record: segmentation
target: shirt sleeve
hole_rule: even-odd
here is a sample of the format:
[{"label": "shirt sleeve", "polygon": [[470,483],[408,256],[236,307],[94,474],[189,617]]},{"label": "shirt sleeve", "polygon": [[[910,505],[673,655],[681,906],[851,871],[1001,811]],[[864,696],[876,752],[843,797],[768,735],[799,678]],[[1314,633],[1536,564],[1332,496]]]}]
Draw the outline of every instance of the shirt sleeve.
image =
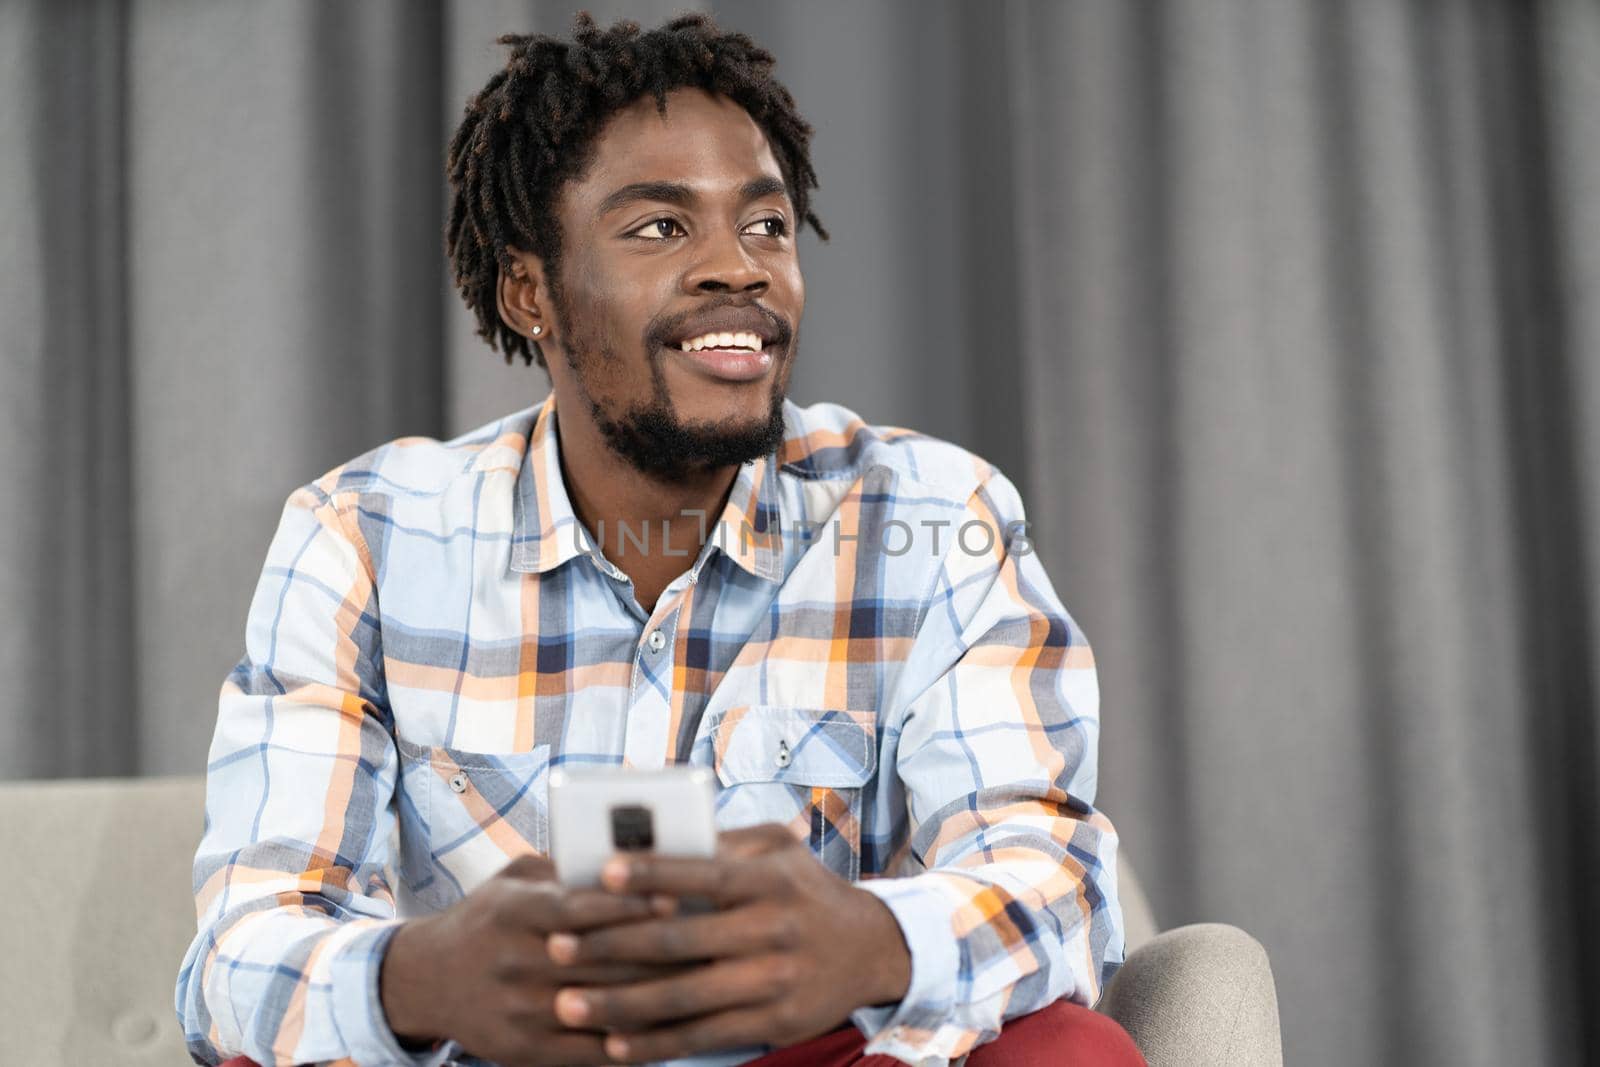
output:
[{"label": "shirt sleeve", "polygon": [[939,1064],[997,1036],[1003,1023],[1065,997],[1090,1007],[1123,960],[1124,933],[1115,880],[1116,830],[1093,805],[1097,781],[1098,685],[1090,647],[1059,601],[1026,535],[1023,507],[1015,487],[996,470],[972,494],[944,560],[908,665],[909,699],[904,705],[894,766],[906,793],[910,849],[897,877],[861,881],[893,911],[910,949],[910,988],[897,1006],[860,1009],[851,1018],[869,1038],[866,1050],[914,1064]]},{"label": "shirt sleeve", "polygon": [[245,655],[223,683],[207,772],[206,824],[192,874],[199,928],[178,974],[175,1005],[191,1054],[199,1062],[215,1064],[240,1053],[263,1065],[319,1062],[436,1064],[449,1053],[444,1049],[420,1055],[403,1051],[383,1017],[377,979],[384,950],[398,923],[388,877],[397,762],[384,690],[373,572],[357,521],[317,484],[298,491],[288,499],[248,612]]}]

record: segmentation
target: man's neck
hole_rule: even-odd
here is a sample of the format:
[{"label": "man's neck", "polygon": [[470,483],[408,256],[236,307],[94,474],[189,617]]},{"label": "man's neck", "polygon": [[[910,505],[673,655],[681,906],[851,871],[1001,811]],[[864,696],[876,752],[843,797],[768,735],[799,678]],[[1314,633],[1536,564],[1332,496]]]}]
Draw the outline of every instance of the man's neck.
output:
[{"label": "man's neck", "polygon": [[633,580],[636,598],[646,611],[651,610],[661,591],[695,559],[722,512],[738,472],[737,465],[695,473],[680,480],[664,481],[645,475],[609,448],[597,427],[588,420],[558,417],[556,424],[562,475],[573,510],[607,558]]}]

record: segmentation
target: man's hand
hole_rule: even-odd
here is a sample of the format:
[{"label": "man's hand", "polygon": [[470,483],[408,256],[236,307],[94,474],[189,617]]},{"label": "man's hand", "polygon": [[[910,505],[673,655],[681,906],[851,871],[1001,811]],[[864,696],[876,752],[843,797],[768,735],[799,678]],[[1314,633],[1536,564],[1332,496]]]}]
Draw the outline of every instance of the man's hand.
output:
[{"label": "man's hand", "polygon": [[[818,862],[807,847],[782,826],[773,824],[722,834],[716,859],[681,859],[642,854],[609,860],[601,879],[606,888],[627,898],[635,894],[709,898],[719,910],[710,914],[661,916],[620,926],[551,935],[547,950],[559,973],[573,974],[555,1000],[556,1016],[576,1033],[610,1031],[603,1050],[618,1062],[645,1062],[752,1044],[789,1045],[835,1028],[860,1006],[899,1001],[910,984],[910,956],[893,914],[877,897],[842,880]],[[685,964],[701,963],[684,973],[600,988],[580,988],[585,969],[600,966]]]},{"label": "man's hand", "polygon": [[627,963],[554,967],[546,954],[546,940],[552,933],[594,931],[615,924],[652,918],[671,911],[670,899],[653,908],[646,897],[632,893],[564,889],[555,882],[549,859],[529,856],[519,858],[447,910],[403,923],[389,943],[380,972],[380,998],[389,1026],[405,1043],[424,1043],[445,1035],[458,1041],[472,1054],[509,1065],[608,1063],[600,1035],[569,1030],[556,1020],[552,1003],[557,987],[660,979],[683,969]]}]

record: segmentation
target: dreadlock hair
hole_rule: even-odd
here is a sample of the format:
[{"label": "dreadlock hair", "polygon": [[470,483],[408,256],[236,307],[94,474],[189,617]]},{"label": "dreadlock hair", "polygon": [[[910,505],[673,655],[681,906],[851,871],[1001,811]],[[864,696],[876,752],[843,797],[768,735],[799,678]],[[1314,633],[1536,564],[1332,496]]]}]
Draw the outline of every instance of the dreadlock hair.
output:
[{"label": "dreadlock hair", "polygon": [[647,93],[653,94],[659,114],[666,116],[668,90],[694,86],[727,96],[744,107],[767,136],[801,225],[808,223],[823,241],[829,236],[810,207],[809,191],[819,185],[809,157],[810,126],[796,111],[791,93],[770,75],[776,58],[742,33],[721,32],[710,15],[684,12],[657,29],[641,33],[638,23],[624,19],[601,31],[587,10],[575,13],[572,43],[542,35],[501,35],[497,43],[513,46],[505,66],[466,104],[465,115],[449,144],[445,171],[454,190],[445,231],[445,248],[453,266],[455,284],[477,319],[477,333],[512,362],[515,354],[548,369],[539,345],[511,329],[498,315],[496,296],[499,270],[511,271],[513,260],[507,245],[538,255],[545,266],[553,303],[559,308],[562,237],[554,203],[562,184],[585,173],[593,156],[596,137],[607,119]]}]

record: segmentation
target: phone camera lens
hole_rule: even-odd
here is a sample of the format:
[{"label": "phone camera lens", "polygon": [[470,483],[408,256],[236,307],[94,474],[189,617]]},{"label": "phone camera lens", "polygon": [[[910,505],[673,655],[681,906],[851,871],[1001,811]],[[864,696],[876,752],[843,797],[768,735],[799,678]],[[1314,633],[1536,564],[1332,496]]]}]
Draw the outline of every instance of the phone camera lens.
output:
[{"label": "phone camera lens", "polygon": [[642,851],[652,849],[654,842],[652,815],[648,808],[636,805],[622,805],[611,809],[611,821],[614,847],[619,851]]}]

